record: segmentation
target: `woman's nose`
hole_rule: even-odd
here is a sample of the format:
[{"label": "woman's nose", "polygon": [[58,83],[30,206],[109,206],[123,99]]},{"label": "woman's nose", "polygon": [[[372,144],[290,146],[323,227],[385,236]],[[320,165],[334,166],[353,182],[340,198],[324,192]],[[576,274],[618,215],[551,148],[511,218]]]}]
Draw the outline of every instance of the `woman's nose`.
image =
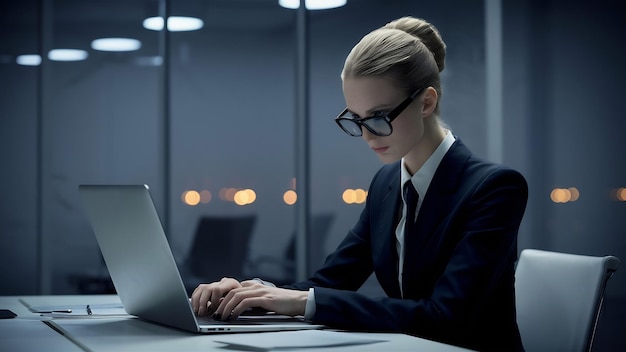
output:
[{"label": "woman's nose", "polygon": [[362,138],[366,141],[372,140],[372,139],[376,137],[375,135],[371,133],[368,129],[362,126],[361,125],[362,134]]}]

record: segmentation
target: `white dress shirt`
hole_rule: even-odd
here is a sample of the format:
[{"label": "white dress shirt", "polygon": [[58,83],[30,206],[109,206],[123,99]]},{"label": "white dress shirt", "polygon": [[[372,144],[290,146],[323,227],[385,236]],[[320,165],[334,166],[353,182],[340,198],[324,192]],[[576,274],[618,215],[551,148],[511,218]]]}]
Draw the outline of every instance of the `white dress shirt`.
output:
[{"label": "white dress shirt", "polygon": [[398,279],[400,287],[400,291],[402,294],[402,285],[403,265],[405,256],[404,239],[404,233],[407,216],[407,205],[402,191],[406,182],[412,182],[415,189],[419,196],[415,214],[412,214],[414,222],[416,219],[429,186],[441,161],[456,139],[451,132],[447,129],[445,138],[422,166],[412,177],[406,168],[404,158],[402,158],[401,167],[401,184],[400,191],[403,202],[402,213],[402,217],[399,222],[395,232],[396,236],[396,248],[398,256]]}]

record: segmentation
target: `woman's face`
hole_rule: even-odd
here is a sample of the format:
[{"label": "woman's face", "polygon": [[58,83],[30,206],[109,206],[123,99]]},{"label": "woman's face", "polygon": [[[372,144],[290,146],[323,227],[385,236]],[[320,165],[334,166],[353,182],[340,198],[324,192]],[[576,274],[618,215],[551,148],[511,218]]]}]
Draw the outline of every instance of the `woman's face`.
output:
[{"label": "woman's face", "polygon": [[[409,106],[392,121],[393,132],[388,136],[380,137],[369,132],[366,128],[362,128],[362,137],[377,155],[383,163],[391,163],[400,159],[413,150],[417,151],[424,134],[424,122],[421,112],[420,94]],[[380,78],[356,77],[346,77],[343,82],[343,91],[347,107],[354,118],[363,118],[372,116],[378,113],[389,113],[407,98],[406,93],[392,85],[390,81]]]}]

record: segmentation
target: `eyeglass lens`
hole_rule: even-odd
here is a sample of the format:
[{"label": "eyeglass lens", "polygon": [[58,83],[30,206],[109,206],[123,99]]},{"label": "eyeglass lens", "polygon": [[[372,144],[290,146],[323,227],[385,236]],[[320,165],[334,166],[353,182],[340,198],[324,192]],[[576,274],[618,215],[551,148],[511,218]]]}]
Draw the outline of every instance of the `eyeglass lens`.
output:
[{"label": "eyeglass lens", "polygon": [[362,134],[361,125],[365,126],[370,132],[376,135],[383,136],[389,135],[391,132],[391,127],[384,117],[376,117],[374,118],[370,118],[363,121],[357,121],[349,119],[343,119],[339,121],[343,129],[351,135],[356,136],[361,136]]}]

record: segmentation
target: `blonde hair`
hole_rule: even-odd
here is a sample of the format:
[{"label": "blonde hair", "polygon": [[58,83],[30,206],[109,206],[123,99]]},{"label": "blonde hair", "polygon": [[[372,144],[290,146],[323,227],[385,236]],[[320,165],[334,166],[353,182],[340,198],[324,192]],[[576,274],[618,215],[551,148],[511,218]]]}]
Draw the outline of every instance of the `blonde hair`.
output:
[{"label": "blonde hair", "polygon": [[[348,77],[380,77],[390,80],[394,85],[403,90],[409,95],[414,93],[417,89],[431,86],[437,91],[439,98],[442,95],[440,77],[439,73],[444,70],[446,47],[438,31],[434,26],[422,19],[410,17],[403,17],[389,23],[382,27],[371,32],[362,38],[360,42],[356,44],[347,57],[341,75],[342,80]],[[434,114],[439,115],[439,101]]]}]

